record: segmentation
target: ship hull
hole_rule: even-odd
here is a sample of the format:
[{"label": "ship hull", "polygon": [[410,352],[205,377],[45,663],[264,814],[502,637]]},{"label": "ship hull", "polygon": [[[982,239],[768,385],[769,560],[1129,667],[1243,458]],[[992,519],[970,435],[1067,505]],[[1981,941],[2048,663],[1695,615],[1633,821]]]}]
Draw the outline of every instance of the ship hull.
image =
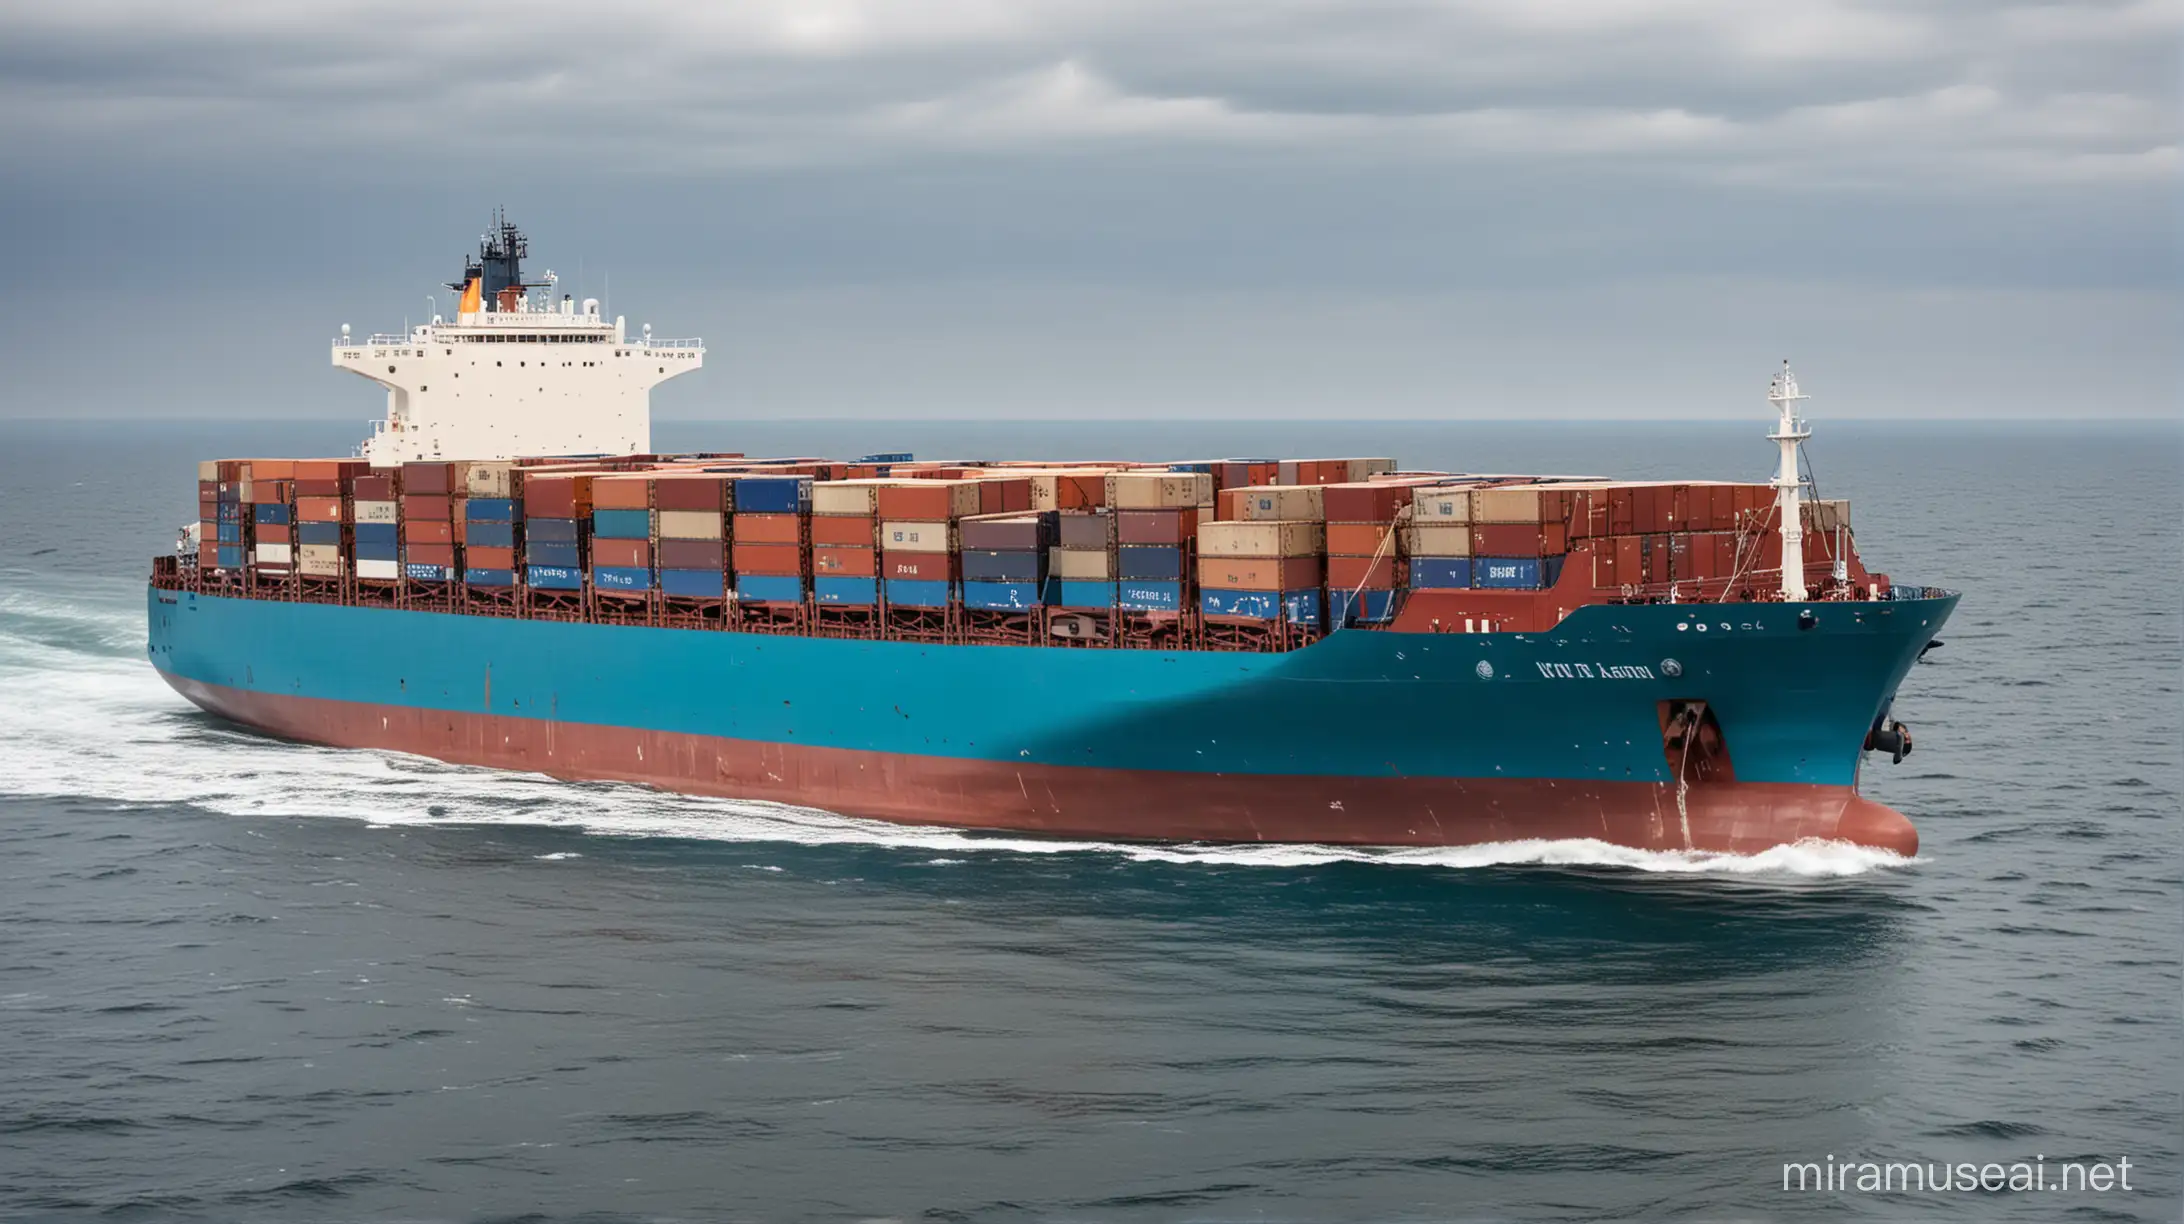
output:
[{"label": "ship hull", "polygon": [[[1591,838],[1639,848],[1752,852],[1808,838],[1852,841],[1910,855],[1918,840],[1907,819],[1855,792],[1863,737],[1954,600],[1817,606],[1819,623],[1807,631],[1782,604],[1709,612],[1704,637],[1689,606],[1585,608],[1549,634],[1444,635],[1351,631],[1286,655],[873,642],[558,623],[150,592],[151,659],[178,693],[215,714],[278,736],[322,744],[414,753],[452,762],[816,807],[859,817],[1082,838],[1451,846],[1532,838]],[[1703,699],[1717,712],[1729,753],[1720,772],[1682,787],[1663,747],[1662,702]]]}]

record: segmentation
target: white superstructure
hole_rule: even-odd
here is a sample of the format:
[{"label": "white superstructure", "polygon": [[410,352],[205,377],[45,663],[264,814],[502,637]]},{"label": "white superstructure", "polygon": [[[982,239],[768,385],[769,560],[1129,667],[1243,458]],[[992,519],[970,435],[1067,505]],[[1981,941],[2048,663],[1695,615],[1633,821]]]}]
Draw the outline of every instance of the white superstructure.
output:
[{"label": "white superstructure", "polygon": [[649,392],[658,383],[702,366],[702,340],[652,338],[649,325],[631,338],[621,317],[603,318],[597,299],[552,298],[553,273],[537,284],[523,284],[520,265],[526,242],[513,225],[499,219],[460,282],[450,283],[461,295],[453,323],[438,317],[404,335],[374,335],[362,342],[351,339],[347,325],[333,345],[332,363],[386,387],[387,409],[359,450],[375,467],[431,459],[488,459],[543,455],[644,453],[651,451]]}]

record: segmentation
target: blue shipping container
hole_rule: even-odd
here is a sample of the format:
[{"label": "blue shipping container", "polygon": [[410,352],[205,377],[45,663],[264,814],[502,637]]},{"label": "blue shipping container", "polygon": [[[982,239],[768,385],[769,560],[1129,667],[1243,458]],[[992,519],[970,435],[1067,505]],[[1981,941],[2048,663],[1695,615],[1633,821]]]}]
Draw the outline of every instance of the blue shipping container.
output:
[{"label": "blue shipping container", "polygon": [[259,504],[254,507],[254,518],[257,523],[263,525],[287,525],[290,521],[290,508],[284,504]]},{"label": "blue shipping container", "polygon": [[418,563],[408,563],[403,566],[405,576],[414,581],[437,582],[447,581],[450,576],[450,569],[444,566]]},{"label": "blue shipping container", "polygon": [[878,602],[878,579],[869,577],[820,576],[814,579],[814,594],[817,603],[829,605],[864,607],[876,606]]},{"label": "blue shipping container", "polygon": [[593,515],[593,532],[596,537],[622,539],[649,539],[652,533],[652,512],[648,510],[618,509],[596,510]]},{"label": "blue shipping container", "polygon": [[667,595],[682,598],[724,598],[727,590],[725,576],[722,572],[713,570],[686,570],[662,569],[658,574],[660,590]]},{"label": "blue shipping container", "polygon": [[866,455],[855,462],[862,464],[888,464],[913,462],[914,458],[911,452],[885,452]]},{"label": "blue shipping container", "polygon": [[307,521],[295,525],[296,543],[300,545],[340,545],[342,537],[342,524],[336,523]]},{"label": "blue shipping container", "polygon": [[1539,558],[1482,557],[1474,558],[1473,572],[1476,585],[1483,588],[1518,589],[1538,589],[1542,584],[1542,566]]},{"label": "blue shipping container", "polygon": [[1182,608],[1183,586],[1182,582],[1142,581],[1125,580],[1119,583],[1118,604],[1125,609],[1151,611],[1178,611]]},{"label": "blue shipping container", "polygon": [[385,561],[399,561],[399,545],[392,542],[360,541],[355,544],[355,559],[360,560]]},{"label": "blue shipping container", "polygon": [[1106,609],[1115,605],[1117,584],[1091,581],[1058,580],[1052,584],[1052,601],[1057,607]]},{"label": "blue shipping container", "polygon": [[1471,586],[1473,562],[1467,557],[1448,558],[1442,557],[1412,556],[1410,567],[1410,586],[1415,589],[1434,589],[1467,588]]},{"label": "blue shipping container", "polygon": [[234,569],[241,568],[243,564],[243,549],[238,545],[219,545],[217,549],[216,563],[219,568],[228,569]]},{"label": "blue shipping container", "polygon": [[1172,582],[1181,580],[1184,575],[1183,549],[1175,546],[1126,546],[1118,548],[1116,576],[1124,581],[1135,579]]},{"label": "blue shipping container", "polygon": [[532,565],[526,569],[526,582],[529,587],[550,590],[582,590],[583,582],[581,570],[571,567]]},{"label": "blue shipping container", "polygon": [[466,545],[480,547],[515,548],[515,526],[509,522],[472,520],[466,524],[465,537]]},{"label": "blue shipping container", "polygon": [[931,608],[944,608],[951,602],[953,584],[945,580],[888,579],[885,584],[886,599],[891,606]]},{"label": "blue shipping container", "polygon": [[514,571],[507,569],[488,569],[470,568],[465,571],[465,581],[468,586],[501,588],[512,587],[515,583]]},{"label": "blue shipping container", "polygon": [[961,573],[966,580],[1007,583],[1038,583],[1045,575],[1045,554],[1035,550],[983,551],[966,550],[961,555]]},{"label": "blue shipping container", "polygon": [[750,602],[798,603],[803,601],[805,593],[804,580],[796,576],[770,575],[739,575],[736,582],[736,595],[738,599]]},{"label": "blue shipping container", "polygon": [[574,544],[578,541],[578,521],[573,519],[536,518],[526,521],[526,539],[533,542],[541,541]]},{"label": "blue shipping container", "polygon": [[241,523],[221,522],[216,525],[216,543],[241,545]]},{"label": "blue shipping container", "polygon": [[1335,625],[1377,623],[1384,623],[1392,616],[1394,605],[1394,593],[1389,590],[1367,589],[1361,592],[1349,590],[1337,590],[1330,592],[1331,623]]},{"label": "blue shipping container", "polygon": [[528,541],[525,547],[525,558],[528,565],[560,567],[575,569],[581,565],[578,545],[574,543],[560,543],[535,540]]},{"label": "blue shipping container", "polygon": [[1281,612],[1292,622],[1310,625],[1319,623],[1321,611],[1320,591],[1313,588],[1295,590],[1277,595],[1271,592],[1206,589],[1201,593],[1201,607],[1204,615],[1273,620]]},{"label": "blue shipping container", "polygon": [[353,530],[354,538],[360,548],[367,544],[378,546],[394,547],[398,542],[398,527],[393,523],[361,523],[355,525]]},{"label": "blue shipping container", "polygon": [[522,515],[521,503],[510,499],[484,498],[469,498],[466,504],[466,520],[471,523],[485,522],[510,523],[521,521]]},{"label": "blue shipping container", "polygon": [[653,585],[652,571],[648,568],[594,566],[592,573],[595,590],[651,590]]},{"label": "blue shipping container", "polygon": [[217,506],[217,521],[224,522],[240,522],[242,517],[241,508],[239,504],[224,502]]},{"label": "blue shipping container", "polygon": [[795,513],[809,506],[811,479],[807,477],[745,477],[734,480],[734,508],[739,513]]},{"label": "blue shipping container", "polygon": [[998,581],[966,580],[963,585],[963,602],[967,608],[994,611],[1027,611],[1037,608],[1042,602],[1042,584],[1037,581]]}]

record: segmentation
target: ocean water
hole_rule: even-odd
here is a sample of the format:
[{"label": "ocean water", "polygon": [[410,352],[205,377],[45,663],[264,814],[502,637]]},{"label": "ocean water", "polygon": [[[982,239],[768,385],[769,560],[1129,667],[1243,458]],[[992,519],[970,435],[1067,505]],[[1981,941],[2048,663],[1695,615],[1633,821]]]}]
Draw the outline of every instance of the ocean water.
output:
[{"label": "ocean water", "polygon": [[[1916,861],[1840,847],[1797,847],[1750,858],[1642,854],[1582,842],[1425,851],[1117,846],[975,836],[271,742],[209,718],[172,695],[143,662],[142,573],[193,510],[195,456],[345,452],[349,426],[0,424],[0,1096],[0,1220],[1562,1220],[1567,1219],[2176,1220],[2184,1117],[2184,870],[2180,870],[2184,448],[2174,427],[1943,427],[1826,422],[1811,449],[1824,495],[1851,497],[1868,563],[1909,581],[1961,588],[1965,602],[1898,702],[1919,749],[1903,766],[1870,766],[1867,791],[1912,815],[1925,840]],[[847,454],[886,449],[988,456],[1393,453],[1418,466],[1757,478],[1770,462],[1761,421],[1709,425],[663,424],[660,445]],[[1783,1164],[1826,1159],[1907,1163],[2131,1161],[2131,1189],[1898,1193],[1783,1189]]]}]

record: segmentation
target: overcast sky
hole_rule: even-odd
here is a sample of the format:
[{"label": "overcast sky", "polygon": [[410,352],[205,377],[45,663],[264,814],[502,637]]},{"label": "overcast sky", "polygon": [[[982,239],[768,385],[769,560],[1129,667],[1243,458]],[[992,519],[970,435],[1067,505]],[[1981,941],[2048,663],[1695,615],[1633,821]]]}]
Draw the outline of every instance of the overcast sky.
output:
[{"label": "overcast sky", "polygon": [[533,264],[666,336],[703,335],[709,364],[655,394],[660,416],[1161,417],[1714,417],[1763,413],[1765,380],[1780,357],[1796,358],[1815,416],[2174,416],[2179,394],[2179,68],[2184,2],[1697,0],[1407,3],[1400,0],[849,0],[473,4],[76,0],[0,7],[0,267],[17,321],[0,338],[0,415],[372,417],[384,401],[369,383],[328,369],[327,344],[342,322],[368,333],[423,319],[498,204],[532,235]]}]

